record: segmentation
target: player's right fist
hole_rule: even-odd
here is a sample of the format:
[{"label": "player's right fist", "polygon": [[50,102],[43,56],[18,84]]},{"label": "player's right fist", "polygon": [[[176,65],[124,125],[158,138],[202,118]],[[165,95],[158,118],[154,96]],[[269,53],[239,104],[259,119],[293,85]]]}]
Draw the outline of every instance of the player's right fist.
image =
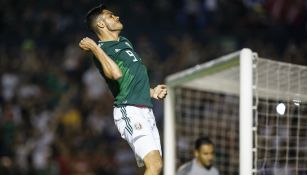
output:
[{"label": "player's right fist", "polygon": [[97,45],[91,38],[86,37],[82,39],[79,43],[80,48],[86,51],[89,51],[94,49]]}]

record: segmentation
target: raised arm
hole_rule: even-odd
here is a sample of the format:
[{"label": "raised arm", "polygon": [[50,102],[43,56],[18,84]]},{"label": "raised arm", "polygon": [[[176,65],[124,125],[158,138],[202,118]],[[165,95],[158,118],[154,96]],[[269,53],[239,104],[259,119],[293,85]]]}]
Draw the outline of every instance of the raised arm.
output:
[{"label": "raised arm", "polygon": [[79,45],[83,50],[87,51],[91,51],[99,61],[101,63],[103,70],[104,73],[106,77],[113,80],[117,80],[122,77],[122,73],[120,69],[116,63],[97,45],[93,40],[87,37],[85,37],[80,41]]}]

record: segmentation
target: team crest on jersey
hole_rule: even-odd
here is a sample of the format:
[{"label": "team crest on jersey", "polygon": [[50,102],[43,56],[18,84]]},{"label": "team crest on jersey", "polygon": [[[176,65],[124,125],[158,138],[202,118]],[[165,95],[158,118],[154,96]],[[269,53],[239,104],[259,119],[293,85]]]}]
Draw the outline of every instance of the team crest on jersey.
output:
[{"label": "team crest on jersey", "polygon": [[142,125],[139,123],[135,123],[134,126],[136,130],[141,130],[142,129]]}]

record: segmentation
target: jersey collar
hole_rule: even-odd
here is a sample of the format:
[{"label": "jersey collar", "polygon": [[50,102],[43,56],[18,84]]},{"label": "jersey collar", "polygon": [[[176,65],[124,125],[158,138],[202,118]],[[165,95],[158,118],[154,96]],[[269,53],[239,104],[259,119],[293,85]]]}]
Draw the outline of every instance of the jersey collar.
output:
[{"label": "jersey collar", "polygon": [[123,39],[122,38],[120,35],[118,40],[102,41],[100,40],[97,42],[102,45],[109,43],[119,42]]}]

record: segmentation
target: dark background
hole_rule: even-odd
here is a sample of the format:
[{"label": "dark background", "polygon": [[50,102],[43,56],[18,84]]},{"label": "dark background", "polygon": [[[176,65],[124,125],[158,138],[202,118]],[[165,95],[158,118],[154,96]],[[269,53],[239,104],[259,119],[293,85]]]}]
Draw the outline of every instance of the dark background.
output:
[{"label": "dark background", "polygon": [[[131,150],[121,138],[114,126],[112,116],[112,98],[103,81],[93,66],[91,55],[81,51],[77,45],[85,35],[97,40],[86,28],[84,21],[86,12],[94,6],[98,5],[99,1],[77,0],[0,0],[0,104],[0,174],[53,175],[85,174],[124,175],[136,174],[136,164]],[[167,75],[241,49],[247,47],[258,53],[262,57],[298,64],[306,65],[307,61],[306,20],[307,0],[144,0],[106,1],[106,5],[116,14],[124,25],[123,35],[130,40],[148,68],[152,86],[163,83]],[[163,104],[155,101],[155,113],[162,138]]]}]

